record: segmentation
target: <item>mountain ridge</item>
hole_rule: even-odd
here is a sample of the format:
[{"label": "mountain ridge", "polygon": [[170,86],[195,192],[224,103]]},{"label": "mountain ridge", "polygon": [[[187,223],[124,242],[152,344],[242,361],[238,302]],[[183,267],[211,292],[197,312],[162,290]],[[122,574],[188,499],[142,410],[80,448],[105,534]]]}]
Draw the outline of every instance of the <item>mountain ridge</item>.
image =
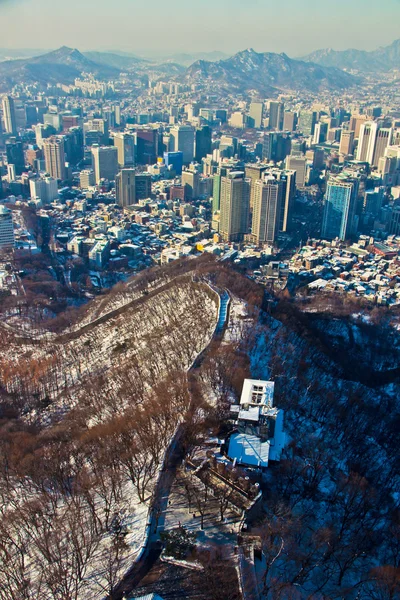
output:
[{"label": "mountain ridge", "polygon": [[400,69],[400,39],[397,39],[388,46],[383,46],[371,51],[353,49],[343,50],[336,50],[328,48],[317,50],[301,58],[303,61],[315,63],[327,67],[334,67],[342,69],[366,72],[389,71],[393,69]]}]

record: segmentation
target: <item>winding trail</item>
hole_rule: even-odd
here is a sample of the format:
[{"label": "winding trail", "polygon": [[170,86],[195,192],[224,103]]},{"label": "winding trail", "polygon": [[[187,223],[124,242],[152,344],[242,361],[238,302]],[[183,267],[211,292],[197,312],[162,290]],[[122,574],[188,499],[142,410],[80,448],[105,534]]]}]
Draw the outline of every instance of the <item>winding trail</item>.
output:
[{"label": "winding trail", "polygon": [[[155,564],[161,553],[162,548],[160,540],[160,535],[164,530],[165,516],[169,501],[169,497],[176,474],[177,467],[181,464],[184,457],[184,448],[180,442],[180,438],[183,432],[184,424],[181,424],[177,429],[166,451],[161,472],[156,484],[153,496],[153,508],[150,512],[150,517],[147,524],[148,535],[139,555],[132,566],[127,572],[114,590],[112,596],[107,596],[107,600],[121,600],[135,588]],[[211,289],[219,295],[219,303],[217,324],[208,344],[198,355],[188,370],[188,374],[192,373],[200,367],[212,343],[216,340],[220,339],[227,325],[230,300],[229,294],[226,290],[222,291],[208,284]]]}]

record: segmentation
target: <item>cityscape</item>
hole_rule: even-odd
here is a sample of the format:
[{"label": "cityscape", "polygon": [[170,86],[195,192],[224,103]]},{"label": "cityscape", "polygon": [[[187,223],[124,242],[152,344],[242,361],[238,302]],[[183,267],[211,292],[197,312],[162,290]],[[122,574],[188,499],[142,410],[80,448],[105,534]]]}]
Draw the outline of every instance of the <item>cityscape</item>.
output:
[{"label": "cityscape", "polygon": [[[49,27],[49,39],[27,26],[31,0],[0,3],[4,47],[0,52],[0,600],[179,600],[394,600],[400,597],[399,447],[400,397],[400,39],[394,40],[400,5],[392,0],[374,20],[368,9],[360,18],[368,43],[347,19],[335,48],[318,49],[321,36],[308,25],[296,30],[299,8],[290,0],[286,35],[281,20],[268,42],[258,24],[240,31],[234,11],[218,2],[205,20],[202,38],[197,11],[172,3],[170,40],[163,39],[164,23],[156,3],[151,44],[149,10],[139,1],[136,14],[137,37],[128,43],[126,24],[110,32],[111,8],[91,3],[94,30],[72,29],[63,5],[57,25],[53,14],[44,13],[42,26]],[[329,21],[329,9],[306,5],[317,25]],[[334,45],[336,14],[326,30],[326,43]],[[270,0],[258,10],[265,17],[278,8]],[[382,24],[381,38],[372,39],[373,26]],[[173,10],[182,38],[173,35]],[[129,16],[127,0],[115,0]]]}]

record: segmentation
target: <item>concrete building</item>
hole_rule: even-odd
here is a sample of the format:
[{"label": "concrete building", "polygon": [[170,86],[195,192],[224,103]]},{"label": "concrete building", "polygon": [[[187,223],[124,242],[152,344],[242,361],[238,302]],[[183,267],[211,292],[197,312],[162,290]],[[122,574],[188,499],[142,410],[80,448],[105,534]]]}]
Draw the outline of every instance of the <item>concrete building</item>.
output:
[{"label": "concrete building", "polygon": [[236,419],[236,427],[233,433],[229,438],[228,456],[236,464],[251,468],[263,469],[267,468],[270,461],[279,461],[287,441],[287,437],[284,428],[284,411],[274,407],[274,382],[269,381],[253,380],[245,379],[239,405],[231,405],[231,416]]},{"label": "concrete building", "polygon": [[251,120],[251,126],[258,129],[261,128],[263,119],[263,103],[261,102],[252,102],[250,103],[249,112],[249,116]]},{"label": "concrete building", "polygon": [[66,180],[66,175],[65,158],[64,139],[62,136],[52,136],[43,140],[43,147],[46,169],[50,176],[58,180]]},{"label": "concrete building", "polygon": [[198,173],[190,170],[186,170],[182,172],[182,184],[185,190],[185,200],[189,201],[195,199],[199,198],[199,191],[200,177]]},{"label": "concrete building", "polygon": [[116,133],[113,138],[114,145],[117,149],[118,153],[118,163],[121,168],[128,167],[133,167],[135,163],[135,141],[134,136],[128,133]]},{"label": "concrete building", "polygon": [[116,147],[112,146],[92,146],[93,167],[95,175],[96,184],[99,184],[101,179],[106,179],[110,181],[114,181],[118,170],[118,151]]},{"label": "concrete building", "polygon": [[344,240],[348,239],[354,232],[355,221],[355,213],[358,194],[359,184],[358,180],[341,175],[336,177],[331,177],[328,181],[324,201],[324,208],[322,228],[322,237],[331,240],[337,238]]},{"label": "concrete building", "polygon": [[170,150],[174,152],[182,151],[183,155],[183,163],[188,164],[193,161],[194,155],[194,145],[195,135],[193,127],[189,125],[180,125],[171,128],[170,133],[170,142],[171,146]]},{"label": "concrete building", "polygon": [[135,189],[136,201],[142,199],[146,199],[151,197],[151,175],[146,173],[139,173],[141,174],[136,174],[135,179]]},{"label": "concrete building", "polygon": [[80,172],[80,188],[83,189],[87,189],[95,185],[95,175],[93,169],[85,169]]},{"label": "concrete building", "polygon": [[116,186],[116,196],[117,202],[120,206],[124,207],[132,205],[136,203],[136,187],[135,183],[136,173],[135,169],[131,168],[127,168],[121,170],[117,175],[115,180]]},{"label": "concrete building", "polygon": [[14,134],[17,132],[16,117],[15,107],[14,100],[11,96],[4,96],[2,102],[3,116],[5,132],[9,134]]},{"label": "concrete building", "polygon": [[12,249],[15,245],[12,214],[11,210],[5,207],[0,205],[0,249]]},{"label": "concrete building", "polygon": [[250,187],[250,180],[245,178],[245,173],[240,171],[232,171],[221,177],[220,206],[220,226],[219,231],[223,240],[231,242],[241,241],[248,231],[249,215]]},{"label": "concrete building", "polygon": [[281,207],[283,202],[284,192],[284,184],[271,176],[266,176],[265,179],[254,182],[254,201],[252,227],[252,233],[257,245],[268,244],[273,244],[277,237],[279,230]]},{"label": "concrete building", "polygon": [[289,170],[295,171],[296,175],[296,184],[297,188],[301,189],[305,187],[307,171],[307,159],[302,155],[289,155],[286,160],[286,168]]},{"label": "concrete building", "polygon": [[342,130],[340,140],[339,153],[344,156],[351,155],[353,154],[354,147],[355,131]]},{"label": "concrete building", "polygon": [[285,128],[283,126],[284,118],[284,103],[275,101],[269,101],[269,128],[274,130],[281,131]]}]

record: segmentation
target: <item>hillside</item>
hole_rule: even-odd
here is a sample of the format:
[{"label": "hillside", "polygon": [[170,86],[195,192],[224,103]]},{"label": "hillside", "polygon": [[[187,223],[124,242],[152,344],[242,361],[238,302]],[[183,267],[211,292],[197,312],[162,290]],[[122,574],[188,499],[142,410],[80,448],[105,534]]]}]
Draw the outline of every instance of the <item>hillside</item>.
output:
[{"label": "hillside", "polygon": [[70,48],[64,46],[54,51],[38,56],[31,58],[16,60],[11,60],[0,62],[0,89],[8,90],[14,85],[22,83],[27,84],[37,82],[42,85],[60,82],[65,83],[73,83],[76,77],[80,77],[83,72],[92,74],[101,79],[108,79],[117,77],[120,71],[114,67],[103,64],[99,64],[86,57],[77,50]]},{"label": "hillside", "polygon": [[400,38],[387,47],[381,47],[373,51],[368,51],[352,49],[341,51],[337,51],[330,48],[326,49],[317,50],[306,56],[301,60],[318,64],[325,67],[332,67],[340,69],[353,70],[367,73],[372,72],[387,71],[400,68]]},{"label": "hillside", "polygon": [[357,82],[356,78],[335,68],[327,68],[301,61],[290,59],[286,54],[264,53],[258,53],[251,49],[247,49],[227,59],[214,62],[198,61],[188,68],[185,77],[186,81],[193,83],[204,83],[216,86],[221,86],[229,91],[246,92],[250,90],[255,90],[262,94],[275,93],[279,90],[300,90],[316,92],[325,89],[337,90],[351,87]]}]

